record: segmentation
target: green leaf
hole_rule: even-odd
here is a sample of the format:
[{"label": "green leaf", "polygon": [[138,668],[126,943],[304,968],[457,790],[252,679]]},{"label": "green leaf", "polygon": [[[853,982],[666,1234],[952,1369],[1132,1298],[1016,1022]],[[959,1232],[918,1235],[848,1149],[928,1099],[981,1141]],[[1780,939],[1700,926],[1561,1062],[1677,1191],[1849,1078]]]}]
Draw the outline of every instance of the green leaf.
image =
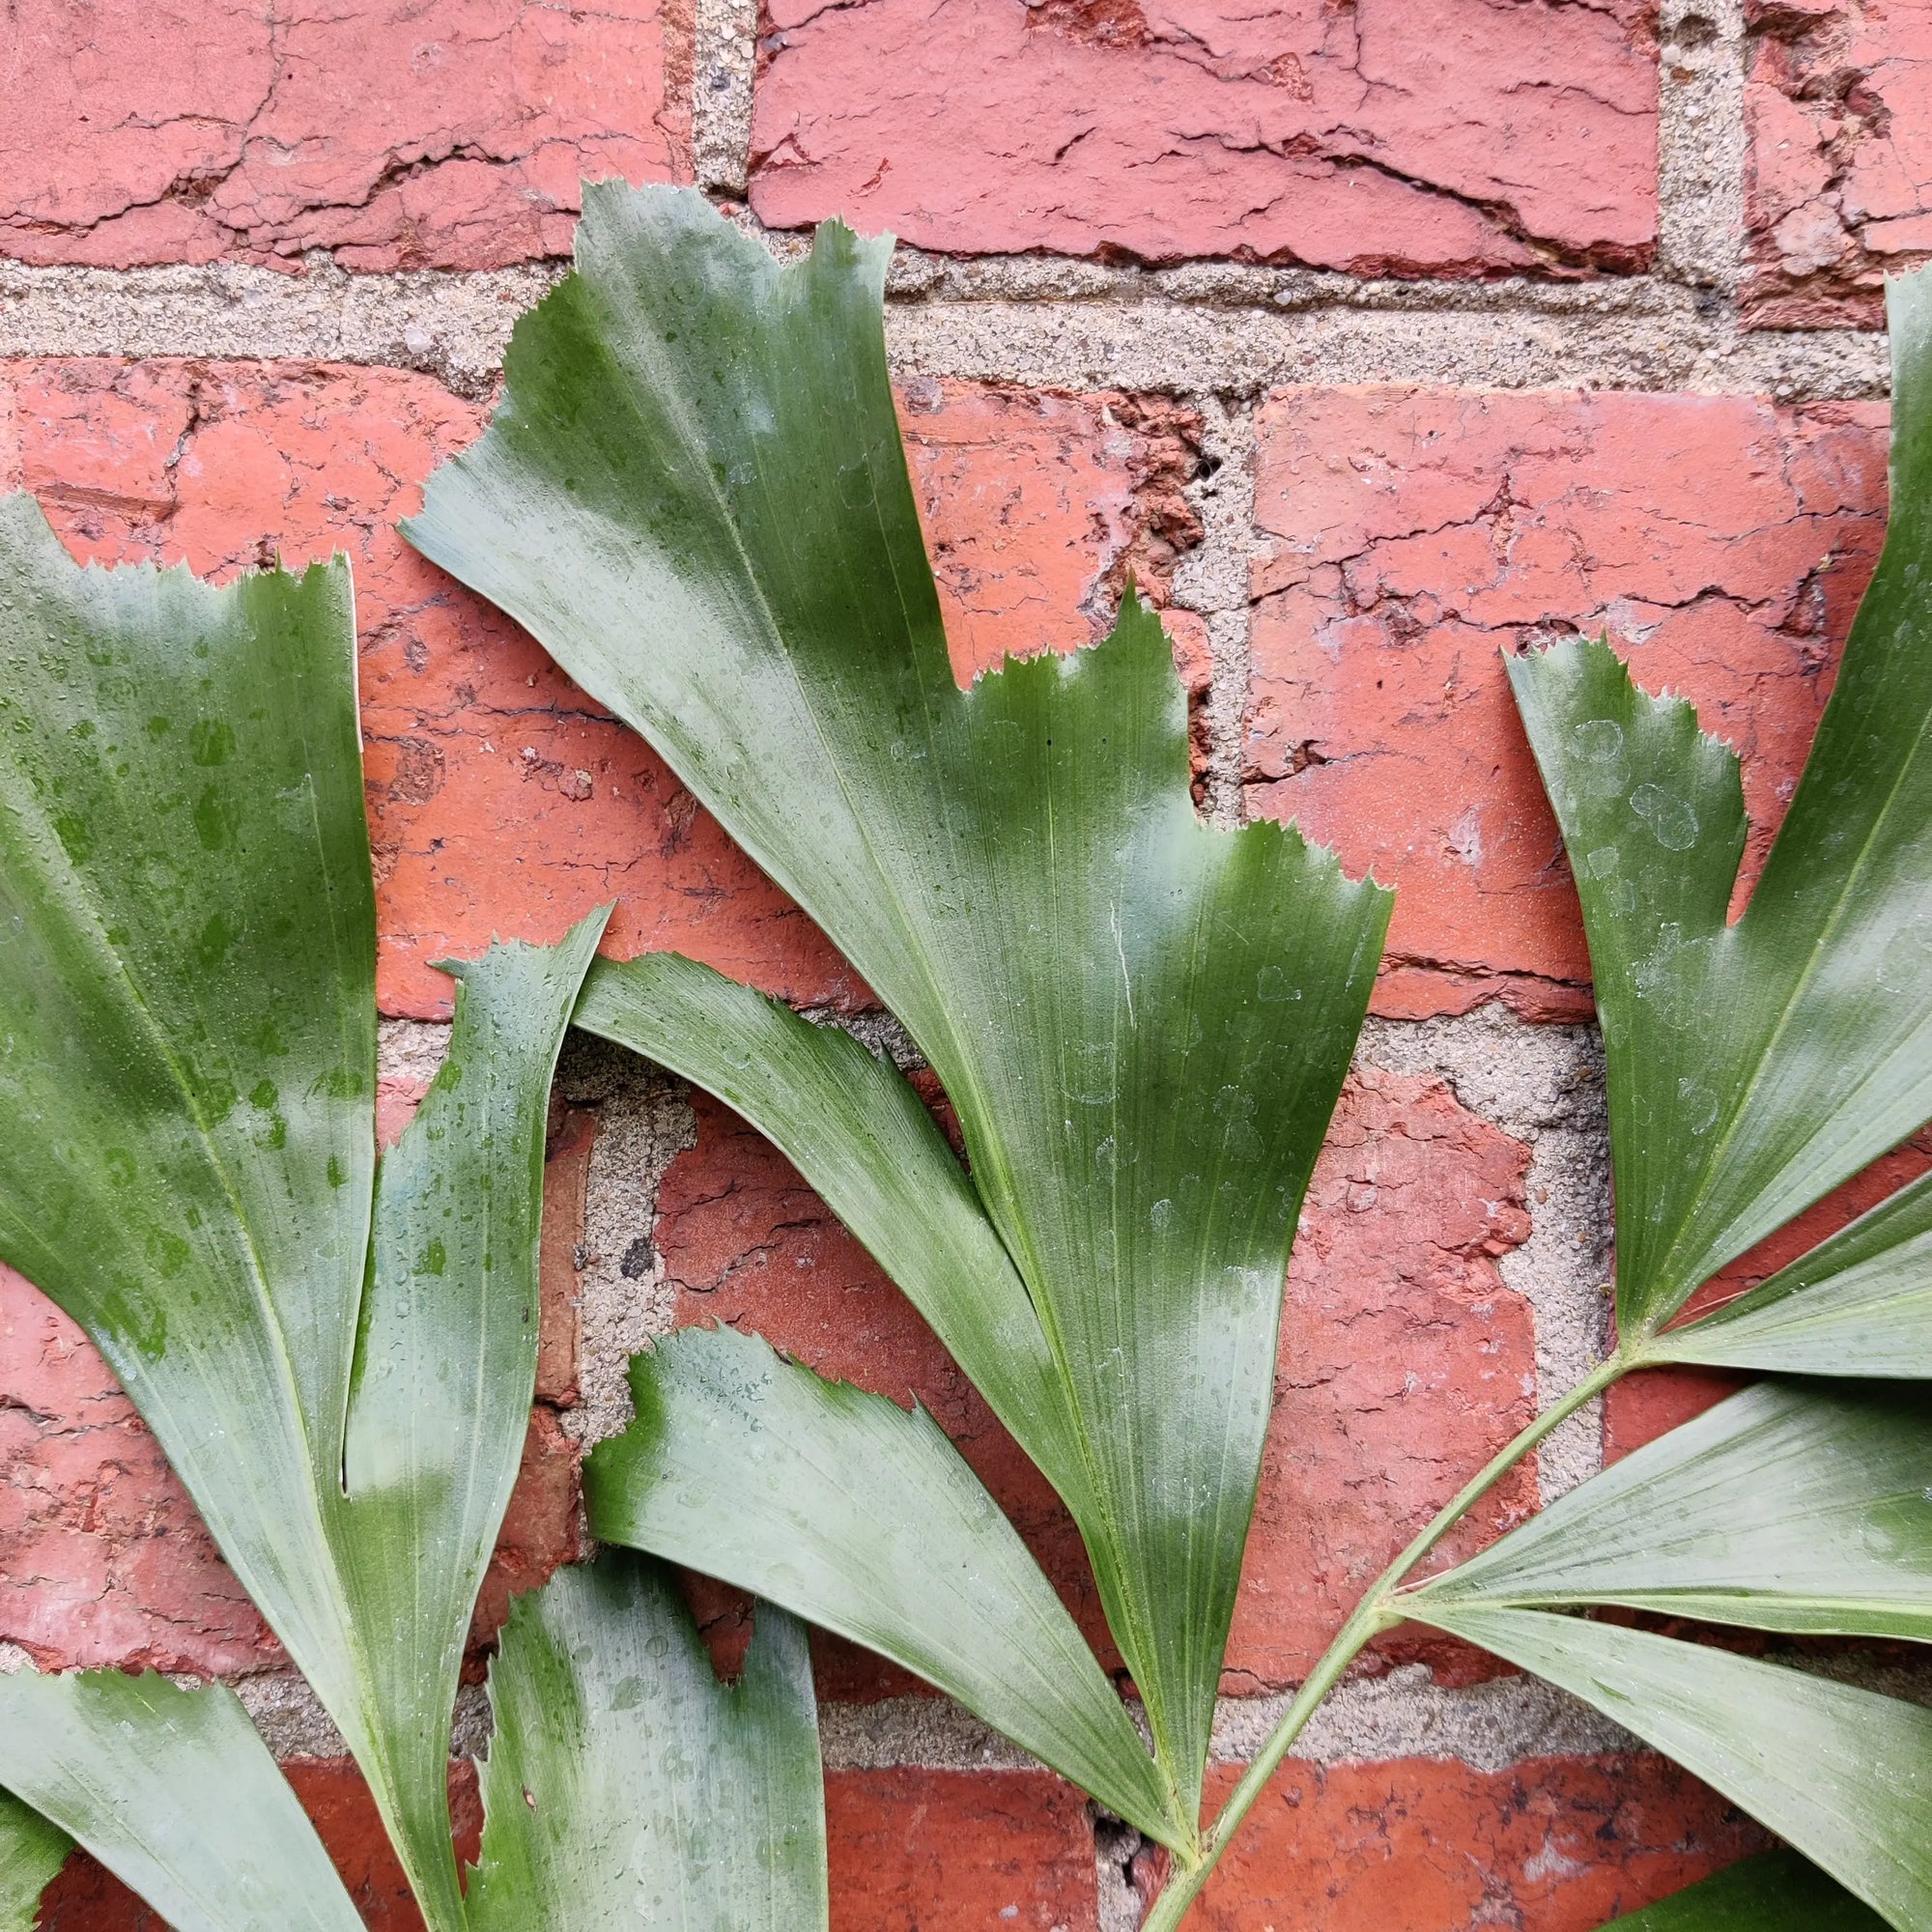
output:
[{"label": "green leaf", "polygon": [[1889,1378],[1932,1378],[1932,1174],[1902,1188],[1785,1268],[1690,1324],[1662,1332],[1648,1348],[1649,1358],[1775,1372]]},{"label": "green leaf", "polygon": [[63,1866],[74,1843],[69,1835],[19,1800],[0,1790],[0,1932],[33,1932],[42,1894]]},{"label": "green leaf", "polygon": [[79,569],[69,559],[29,498],[0,500],[0,1253],[78,1321],[116,1370],[236,1570],[361,1761],[433,1925],[463,1923],[445,1799],[449,1718],[460,1648],[526,1428],[535,1358],[535,1229],[547,1078],[601,915],[554,953],[505,947],[466,971],[448,1065],[375,1187],[375,930],[355,690],[355,632],[346,564],[248,577],[218,590],[182,571]]},{"label": "green leaf", "polygon": [[[184,1690],[160,1676],[98,1672],[45,1677],[25,1669],[0,1676],[0,1784],[92,1854],[180,1932],[258,1932],[270,1925],[292,1932],[361,1932],[362,1923],[316,1833],[239,1701],[224,1686]],[[62,1860],[43,1839],[40,1859],[57,1870]]]},{"label": "green leaf", "polygon": [[608,907],[583,920],[554,948],[498,943],[479,961],[445,966],[460,981],[449,1052],[417,1115],[380,1167],[370,1286],[364,1306],[345,1453],[346,1494],[332,1502],[334,1532],[355,1631],[384,1634],[367,1646],[357,1694],[363,1699],[365,1747],[386,1764],[397,1824],[424,1861],[448,1853],[447,1769],[450,1723],[472,1609],[520,1466],[534,1386],[539,1321],[538,1258],[547,1098],[565,1026],[608,916]]},{"label": "green leaf", "polygon": [[1924,1829],[1927,1786],[1932,1783],[1932,1711],[1802,1672],[1630,1629],[1537,1611],[1433,1600],[1411,1612],[1569,1690],[1633,1731],[1759,1819],[1904,1932],[1932,1924],[1932,1843]]},{"label": "green leaf", "polygon": [[1804,1858],[1786,1849],[1750,1857],[1662,1901],[1617,1918],[1602,1932],[1879,1932],[1885,1922]]},{"label": "green leaf", "polygon": [[630,1378],[638,1415],[626,1434],[598,1445],[585,1469],[593,1533],[712,1572],[889,1657],[950,1692],[993,1726],[1083,1786],[1128,1822],[1170,1844],[1186,1841],[1191,1819],[1175,1815],[1171,1796],[1117,1694],[1024,1544],[932,1417],[782,1360],[757,1336],[690,1327],[633,1359]]},{"label": "green leaf", "polygon": [[1796,1633],[1874,1634],[1932,1641],[1932,1392],[1918,1387],[1864,1389],[1763,1384],[1747,1390],[1606,1468],[1471,1559],[1398,1600],[1409,1613],[1431,1619],[1442,1605],[1621,1605],[1683,1617]]},{"label": "green leaf", "polygon": [[592,1565],[560,1570],[541,1591],[516,1601],[489,1679],[496,1732],[480,1775],[487,1823],[468,1899],[473,1932],[528,1932],[529,1927],[639,1927],[718,1932],[807,1932],[827,1926],[827,1871],[816,1715],[805,1630],[778,1608],[757,1606],[755,1634],[737,1686],[721,1686],[686,1610],[661,1569],[624,1551],[607,1551]]},{"label": "green leaf", "polygon": [[526,625],[580,683],[644,734],[750,854],[814,917],[913,1035],[957,1108],[980,1197],[1026,1289],[1061,1390],[1028,1444],[1080,1522],[1115,1635],[1144,1694],[1160,1759],[1194,1808],[1270,1404],[1283,1267],[1306,1180],[1347,1066],[1386,922],[1388,897],[1271,822],[1226,834],[1202,825],[1190,801],[1185,700],[1159,623],[1130,597],[1108,642],[1069,658],[1012,662],[962,693],[952,675],[893,409],[880,318],[887,245],[825,225],[809,259],[781,269],[692,192],[589,188],[575,274],[519,325],[508,358],[505,402],[488,436],[433,478],[411,541]]},{"label": "green leaf", "polygon": [[1509,663],[1518,701],[1560,823],[1582,904],[1606,1050],[1616,1204],[1619,1322],[1628,1338],[1644,1341],[1711,1275],[1932,1117],[1932,586],[1920,585],[1932,502],[1932,282],[1923,273],[1888,284],[1893,359],[1891,520],[1885,553],[1861,607],[1803,778],[1743,919],[1725,923],[1746,830],[1734,755],[1698,732],[1688,705],[1638,692],[1606,643],[1571,640]]}]

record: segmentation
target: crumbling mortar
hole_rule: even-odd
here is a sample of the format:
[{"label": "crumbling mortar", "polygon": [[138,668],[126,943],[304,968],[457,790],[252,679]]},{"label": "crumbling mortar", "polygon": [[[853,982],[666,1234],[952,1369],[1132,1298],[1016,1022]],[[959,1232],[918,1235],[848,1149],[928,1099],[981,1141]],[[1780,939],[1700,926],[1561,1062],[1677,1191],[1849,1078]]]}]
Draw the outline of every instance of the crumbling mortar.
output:
[{"label": "crumbling mortar", "polygon": [[[1566,301],[1529,284],[1423,289],[1411,284],[1354,284],[1336,276],[1277,283],[1271,298],[1244,277],[1293,273],[1201,265],[1172,283],[1084,263],[1072,281],[1105,277],[1085,299],[1068,290],[1069,266],[1023,258],[979,263],[969,293],[949,283],[888,303],[888,342],[898,372],[1079,389],[1115,388],[1195,397],[1252,398],[1285,383],[1408,382],[1480,387],[1572,386],[1769,394],[1784,402],[1883,396],[1888,381],[1884,337],[1855,330],[1742,332],[1710,295],[1655,277],[1563,292]],[[323,359],[421,370],[471,399],[493,394],[511,324],[565,272],[560,263],[470,273],[417,271],[357,276],[315,260],[302,275],[233,265],[121,270],[0,265],[0,355]],[[799,252],[791,238],[765,238],[781,257]]]},{"label": "crumbling mortar", "polygon": [[743,196],[748,190],[750,171],[753,88],[757,9],[755,0],[696,0],[692,144],[696,185],[713,194]]},{"label": "crumbling mortar", "polygon": [[658,1188],[674,1155],[696,1144],[696,1124],[685,1085],[650,1063],[613,1044],[574,1031],[567,1038],[555,1088],[562,1099],[597,1114],[586,1183],[582,1267],[579,1276],[579,1404],[560,1418],[566,1435],[587,1447],[622,1431],[633,1415],[627,1378],[629,1358],[671,1328],[675,1298],[655,1242]]},{"label": "crumbling mortar", "polygon": [[1208,737],[1204,806],[1214,823],[1231,828],[1243,822],[1242,749],[1251,675],[1249,586],[1254,554],[1256,440],[1252,407],[1209,394],[1188,399],[1202,419],[1202,472],[1185,492],[1202,525],[1202,541],[1182,557],[1174,575],[1173,602],[1206,618],[1211,665],[1205,718]]}]

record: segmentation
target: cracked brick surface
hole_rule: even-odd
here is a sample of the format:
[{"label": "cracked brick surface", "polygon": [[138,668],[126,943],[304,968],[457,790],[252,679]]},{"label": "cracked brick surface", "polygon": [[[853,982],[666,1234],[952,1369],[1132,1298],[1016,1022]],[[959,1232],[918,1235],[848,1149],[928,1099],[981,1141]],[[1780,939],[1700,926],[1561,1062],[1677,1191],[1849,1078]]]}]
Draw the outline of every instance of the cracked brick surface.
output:
[{"label": "cracked brick surface", "polygon": [[1747,146],[1745,186],[1748,271],[1741,298],[1747,321],[1772,328],[1883,327],[1883,277],[1932,253],[1932,7],[1923,0],[1750,0],[1746,12],[1757,33],[1746,89]]},{"label": "cracked brick surface", "polygon": [[1606,634],[1647,689],[1678,691],[1741,755],[1752,831],[1744,876],[1754,876],[1806,753],[1847,627],[1884,535],[1886,412],[1871,403],[1781,409],[1748,397],[1427,389],[1389,385],[1280,390],[1261,412],[1257,518],[1265,553],[1254,568],[1253,687],[1245,753],[1251,808],[1289,819],[1399,891],[1376,1009],[1400,1016],[1461,1010],[1498,995],[1530,1017],[1586,1016],[1588,965],[1573,886],[1507,684],[1502,655],[1566,630]]},{"label": "cracked brick surface", "polygon": [[[408,549],[393,525],[415,508],[428,470],[481,433],[485,412],[418,374],[322,365],[56,360],[0,364],[0,486],[32,489],[78,554],[106,562],[154,556],[224,577],[281,555],[291,565],[344,549],[355,565],[368,800],[380,899],[379,1002],[390,1014],[446,1016],[451,983],[429,961],[481,952],[493,933],[547,942],[605,899],[620,900],[605,943],[617,955],[671,947],[801,1003],[853,1002],[864,989],[813,924],[742,855],[650,750],[578,691],[526,634]],[[1177,555],[1200,537],[1179,488],[1194,467],[1199,429],[1185,409],[1120,395],[1058,396],[970,384],[916,383],[904,397],[911,464],[936,561],[958,673],[966,678],[1007,651],[1091,643],[1128,573],[1158,602]],[[1173,612],[1179,656],[1197,697],[1205,694],[1208,661],[1199,618]]]},{"label": "cracked brick surface", "polygon": [[[1624,1756],[1534,1759],[1490,1774],[1446,1760],[1407,1759],[1378,1764],[1317,1766],[1292,1760],[1276,1776],[1188,1918],[1189,1932],[1444,1932],[1452,1926],[1516,1926],[1539,1932],[1593,1932],[1606,1920],[1658,1900],[1768,1843],[1759,1829],[1680,1769],[1645,1752]],[[1209,1806],[1234,1784],[1236,1767],[1211,1774]]]},{"label": "cracked brick surface", "polygon": [[[1502,1285],[1495,1261],[1526,1236],[1525,1148],[1462,1107],[1440,1082],[1370,1068],[1350,1081],[1310,1191],[1291,1269],[1273,1421],[1223,1689],[1239,1695],[1299,1680],[1366,1584],[1463,1478],[1530,1418],[1535,1403],[1534,1337],[1527,1304]],[[681,1322],[717,1321],[756,1330],[822,1374],[858,1382],[905,1405],[915,1395],[946,1429],[1025,1537],[1105,1663],[1118,1667],[1077,1533],[1060,1503],[914,1310],[776,1150],[720,1103],[696,1095],[697,1144],[672,1163],[661,1190],[657,1240]],[[908,1678],[855,1648],[820,1643],[822,1695],[866,1698],[918,1688]],[[1518,1520],[1534,1497],[1528,1473],[1498,1488],[1467,1532],[1478,1538]],[[1410,1630],[1385,1648],[1465,1671],[1470,1656]]]},{"label": "cracked brick surface", "polygon": [[770,225],[791,228],[834,213],[928,249],[1118,255],[1156,262],[1224,255],[1378,273],[1469,275],[1510,270],[1630,270],[1648,261],[1657,220],[1657,73],[1650,7],[1641,0],[1584,6],[1492,0],[1266,0],[1255,6],[1221,0],[768,0],[753,124],[752,207]]},{"label": "cracked brick surface", "polygon": [[582,179],[690,180],[691,0],[603,0],[595,7],[515,0],[348,0],[342,5],[113,0],[79,8],[62,0],[21,0],[0,18],[0,72],[35,82],[13,90],[0,131],[0,252],[24,261],[121,267],[226,258],[291,263],[308,249],[328,250],[345,269],[483,268],[569,252]]}]

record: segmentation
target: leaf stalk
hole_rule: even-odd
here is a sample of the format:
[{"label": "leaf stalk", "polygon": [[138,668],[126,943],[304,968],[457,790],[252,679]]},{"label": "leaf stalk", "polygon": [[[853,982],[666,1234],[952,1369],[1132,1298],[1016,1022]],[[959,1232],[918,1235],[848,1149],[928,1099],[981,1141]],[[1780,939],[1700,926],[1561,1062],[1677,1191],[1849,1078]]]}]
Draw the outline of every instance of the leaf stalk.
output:
[{"label": "leaf stalk", "polygon": [[1518,1463],[1572,1416],[1641,1361],[1639,1357],[1621,1348],[1567,1394],[1536,1417],[1470,1479],[1400,1553],[1366,1593],[1310,1674],[1228,1799],[1204,1840],[1200,1862],[1175,1871],[1143,1923],[1142,1932],[1175,1932],[1256,1802],[1324,1698],[1369,1640],[1405,1620],[1397,1592],[1407,1577],[1488,1491]]}]

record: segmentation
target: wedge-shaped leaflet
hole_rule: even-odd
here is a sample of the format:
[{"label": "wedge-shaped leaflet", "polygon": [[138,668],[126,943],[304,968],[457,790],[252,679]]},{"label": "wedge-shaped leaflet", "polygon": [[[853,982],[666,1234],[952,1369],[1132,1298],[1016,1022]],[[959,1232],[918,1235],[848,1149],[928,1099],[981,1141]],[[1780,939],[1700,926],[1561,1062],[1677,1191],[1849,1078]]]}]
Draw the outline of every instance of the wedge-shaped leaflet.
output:
[{"label": "wedge-shaped leaflet", "polygon": [[1932,1924],[1932,1843],[1923,1827],[1932,1780],[1932,1711],[1805,1673],[1630,1629],[1540,1611],[1436,1601],[1412,1612],[1569,1690],[1633,1731],[1759,1819],[1904,1932]]},{"label": "wedge-shaped leaflet", "polygon": [[1918,1387],[1846,1389],[1763,1384],[1746,1391],[1605,1469],[1469,1561],[1399,1600],[1410,1613],[1432,1619],[1444,1605],[1617,1604],[1694,1619],[1798,1633],[1873,1634],[1932,1641],[1932,1393]]},{"label": "wedge-shaped leaflet", "polygon": [[237,1698],[223,1686],[185,1690],[158,1676],[95,1672],[53,1678],[23,1670],[0,1676],[0,1784],[92,1854],[180,1932],[257,1932],[270,1925],[291,1932],[361,1932],[362,1923],[314,1830]]},{"label": "wedge-shaped leaflet", "polygon": [[1610,1922],[1602,1932],[1882,1932],[1884,1920],[1805,1860],[1787,1849],[1750,1857],[1668,1898]]},{"label": "wedge-shaped leaflet", "polygon": [[218,590],[181,571],[77,569],[26,497],[0,500],[0,1252],[79,1321],[121,1377],[245,1586],[322,1697],[364,1767],[434,1925],[463,1923],[444,1792],[456,1658],[526,1432],[535,1361],[535,1248],[544,1088],[599,920],[553,954],[506,947],[467,972],[448,1066],[388,1164],[375,1216],[375,930],[355,695],[353,616],[346,565],[248,577]]},{"label": "wedge-shaped leaflet", "polygon": [[1776,1372],[1891,1378],[1932,1378],[1932,1174],[1904,1187],[1794,1263],[1693,1322],[1662,1332],[1648,1347],[1649,1358]]},{"label": "wedge-shaped leaflet", "polygon": [[69,1835],[19,1800],[0,1790],[0,1932],[33,1932],[43,1892],[62,1867],[74,1843]]},{"label": "wedge-shaped leaflet", "polygon": [[624,1435],[598,1445],[585,1471],[594,1534],[708,1570],[879,1652],[924,1677],[1141,1829],[1170,1842],[1185,1836],[1188,1822],[1172,1816],[1160,1776],[1114,1690],[1034,1558],[931,1416],[783,1361],[761,1339],[726,1330],[684,1329],[631,1363],[637,1418]]},{"label": "wedge-shaped leaflet", "polygon": [[1130,598],[1109,641],[1073,657],[1014,663],[961,692],[952,674],[894,413],[880,321],[887,246],[827,224],[809,260],[781,269],[695,193],[590,188],[574,275],[519,325],[508,358],[506,399],[488,437],[434,477],[411,540],[526,624],[582,685],[645,735],[747,850],[816,918],[919,1042],[959,1113],[977,1191],[1026,1289],[1053,1372],[1051,1407],[1009,1422],[1073,1509],[1182,1812],[1193,1813],[1269,1406],[1284,1254],[1365,1005],[1387,899],[1273,823],[1222,834],[1201,824],[1189,799],[1185,701],[1158,623]]},{"label": "wedge-shaped leaflet", "polygon": [[533,1927],[639,1927],[673,1932],[823,1932],[829,1913],[823,1803],[815,1707],[805,1630],[782,1611],[763,1604],[739,1683],[723,1686],[678,1595],[657,1565],[624,1551],[607,1551],[592,1565],[559,1571],[542,1590],[516,1602],[489,1680],[495,1733],[480,1774],[486,1815],[481,1856],[468,1893],[473,1932],[526,1932]]},{"label": "wedge-shaped leaflet", "polygon": [[425,1859],[450,1845],[446,1787],[451,1719],[471,1611],[518,1474],[533,1393],[539,1322],[538,1257],[546,1114],[551,1081],[565,1026],[608,915],[600,910],[552,949],[498,943],[481,960],[447,966],[460,980],[449,1052],[415,1118],[382,1163],[377,1181],[373,1254],[349,1411],[342,1492],[328,1500],[353,1632],[363,1644],[357,1685],[368,1750],[381,1754],[394,1792],[398,1824]]},{"label": "wedge-shaped leaflet", "polygon": [[1921,581],[1932,520],[1932,284],[1923,273],[1889,284],[1893,366],[1891,518],[1885,553],[1859,612],[1804,773],[1743,919],[1725,923],[1746,830],[1734,754],[1699,733],[1688,705],[1638,692],[1606,644],[1571,641],[1510,662],[1517,696],[1564,837],[1582,903],[1606,1049],[1615,1177],[1619,1321],[1628,1340],[1655,1331],[1710,1275],[1932,1117],[1932,584]]}]

